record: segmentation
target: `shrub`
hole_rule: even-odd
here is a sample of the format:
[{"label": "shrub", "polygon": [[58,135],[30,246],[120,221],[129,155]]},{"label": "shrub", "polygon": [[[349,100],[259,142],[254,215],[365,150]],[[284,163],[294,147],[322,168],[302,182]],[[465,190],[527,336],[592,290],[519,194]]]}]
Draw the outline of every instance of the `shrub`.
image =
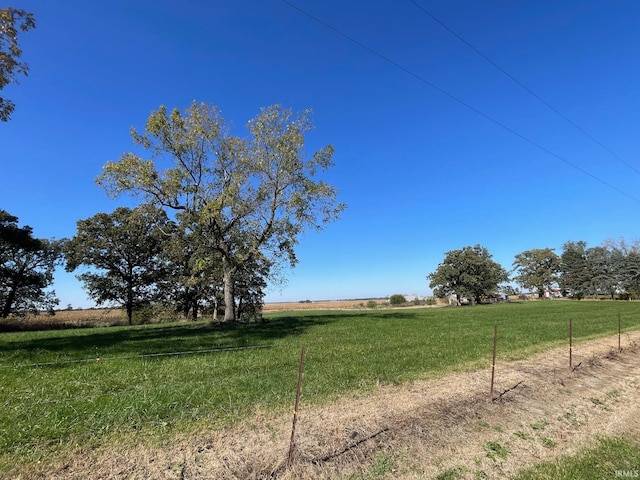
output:
[{"label": "shrub", "polygon": [[138,325],[154,323],[159,323],[177,320],[176,314],[171,309],[159,304],[146,304],[134,309],[133,314],[132,323]]},{"label": "shrub", "polygon": [[432,297],[430,297],[425,300],[425,304],[429,306],[436,305],[437,301],[436,298]]},{"label": "shrub", "polygon": [[400,294],[392,294],[389,299],[389,303],[392,305],[401,305],[407,302],[404,296],[405,295]]},{"label": "shrub", "polygon": [[378,308],[377,307],[378,305],[376,301],[372,300],[370,300],[366,303],[366,307],[372,309]]}]

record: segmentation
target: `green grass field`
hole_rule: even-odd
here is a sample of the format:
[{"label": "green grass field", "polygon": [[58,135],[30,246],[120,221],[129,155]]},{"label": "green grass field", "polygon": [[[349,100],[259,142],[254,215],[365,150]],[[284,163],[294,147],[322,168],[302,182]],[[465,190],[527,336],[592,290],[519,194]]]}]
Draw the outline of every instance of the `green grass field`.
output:
[{"label": "green grass field", "polygon": [[617,333],[618,313],[626,330],[640,329],[640,302],[554,301],[503,304],[456,308],[271,313],[266,323],[214,327],[202,322],[0,334],[0,470],[62,454],[77,446],[106,447],[115,442],[163,442],[174,434],[228,425],[259,410],[286,411],[293,405],[301,346],[307,346],[302,404],[320,403],[347,393],[365,393],[380,382],[394,384],[442,375],[451,371],[486,367],[490,364],[494,323],[499,327],[499,359],[518,359],[568,341],[568,319],[572,318],[575,341]]}]

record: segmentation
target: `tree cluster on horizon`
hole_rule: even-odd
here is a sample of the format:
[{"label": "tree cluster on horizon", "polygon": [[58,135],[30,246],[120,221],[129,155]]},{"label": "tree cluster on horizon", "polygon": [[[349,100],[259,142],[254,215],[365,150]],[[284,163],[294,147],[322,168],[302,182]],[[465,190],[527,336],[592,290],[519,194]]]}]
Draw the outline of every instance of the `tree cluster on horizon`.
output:
[{"label": "tree cluster on horizon", "polygon": [[486,248],[479,245],[446,252],[444,261],[427,277],[436,297],[455,295],[459,301],[463,296],[478,302],[483,298],[494,297],[501,292],[513,293],[514,289],[508,282],[514,282],[523,288],[537,292],[540,298],[552,290],[559,290],[563,296],[578,299],[590,296],[606,295],[613,299],[616,294],[628,299],[640,297],[640,242],[627,243],[623,238],[618,241],[606,240],[602,246],[590,247],[583,241],[568,241],[562,247],[562,255],[557,255],[552,247],[527,250],[516,255],[510,273],[494,261]]}]

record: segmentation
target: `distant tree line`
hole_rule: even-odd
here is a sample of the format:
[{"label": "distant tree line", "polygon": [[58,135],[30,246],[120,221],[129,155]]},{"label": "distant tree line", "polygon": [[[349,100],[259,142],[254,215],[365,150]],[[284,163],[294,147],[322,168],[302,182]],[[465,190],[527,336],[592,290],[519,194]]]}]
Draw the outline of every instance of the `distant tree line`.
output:
[{"label": "distant tree line", "polygon": [[635,299],[640,297],[640,242],[628,243],[623,239],[616,241],[606,241],[602,246],[590,247],[583,241],[569,241],[564,244],[560,256],[551,248],[545,248],[526,250],[516,255],[510,272],[506,270],[494,260],[485,247],[477,245],[447,252],[443,261],[427,278],[436,297],[456,296],[457,300],[465,298],[477,303],[487,299],[517,292],[510,281],[527,290],[536,292],[542,299],[550,292],[557,292],[563,296],[575,299],[604,296],[611,298]]},{"label": "distant tree line", "polygon": [[[121,206],[109,214],[101,213],[77,222],[77,233],[72,239],[52,240],[34,238],[31,226],[18,226],[18,218],[0,209],[0,317],[29,312],[52,311],[59,301],[50,289],[55,267],[64,264],[68,271],[83,269],[78,275],[89,295],[97,304],[116,304],[125,308],[129,322],[133,322],[134,312],[152,307],[193,319],[208,311],[215,320],[219,311],[226,312],[224,273],[221,255],[207,246],[206,238],[198,227],[186,228],[176,219],[170,219],[165,210],[150,204],[143,204],[132,209]],[[519,293],[513,284],[544,297],[546,292],[553,292],[572,299],[606,296],[610,298],[640,299],[640,243],[620,240],[589,248],[584,241],[566,241],[559,256],[552,248],[526,250],[516,255],[510,272],[495,262],[487,248],[477,245],[447,252],[435,271],[427,276],[436,297],[455,296],[459,302],[464,297],[475,303],[507,294]],[[248,256],[235,265],[233,315],[238,319],[250,319],[261,311],[267,280],[275,278],[273,260],[261,253]]]}]

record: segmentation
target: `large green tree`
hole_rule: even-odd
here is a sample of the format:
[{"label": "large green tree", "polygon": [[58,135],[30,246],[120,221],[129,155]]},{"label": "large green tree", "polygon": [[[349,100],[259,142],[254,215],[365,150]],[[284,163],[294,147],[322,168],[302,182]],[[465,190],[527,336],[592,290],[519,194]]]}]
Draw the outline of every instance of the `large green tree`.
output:
[{"label": "large green tree", "polygon": [[158,285],[166,271],[162,251],[163,230],[167,225],[168,221],[164,211],[146,205],[132,210],[125,207],[118,208],[111,214],[101,213],[77,222],[77,234],[65,245],[66,271],[72,271],[83,265],[90,269],[77,276],[83,283],[90,297],[99,305],[111,302],[117,303],[125,307],[129,324],[132,323],[134,309],[157,299]]},{"label": "large green tree", "polygon": [[606,294],[613,300],[616,292],[620,289],[624,282],[625,259],[621,251],[617,249],[604,246],[599,246],[586,249],[586,257],[590,274],[589,273],[590,280],[588,287],[589,293],[595,296],[599,294]]},{"label": "large green tree", "polygon": [[441,297],[456,295],[459,302],[462,297],[470,297],[477,303],[484,297],[493,295],[497,292],[499,285],[509,280],[508,274],[502,266],[493,260],[491,255],[486,248],[479,245],[475,245],[447,252],[443,261],[437,268],[435,272],[429,274],[426,279],[430,281],[429,287],[433,289],[435,295]]},{"label": "large green tree", "polygon": [[640,297],[640,251],[630,251],[624,256],[624,261],[621,291],[629,295],[628,299]]},{"label": "large green tree", "polygon": [[591,271],[587,256],[587,244],[583,241],[568,241],[563,246],[563,251],[560,258],[560,277],[559,281],[560,287],[565,294],[578,299],[582,298],[590,292],[591,278]]},{"label": "large green tree", "polygon": [[55,292],[46,290],[52,283],[54,270],[61,260],[61,249],[63,241],[50,240],[34,238],[32,228],[28,226],[19,227],[18,218],[1,209],[0,211],[0,317],[6,317],[12,313],[38,312],[44,310],[52,311],[54,306],[58,304],[58,300],[55,296]]},{"label": "large green tree", "polygon": [[513,280],[524,288],[537,290],[540,298],[544,298],[544,291],[558,284],[560,268],[560,258],[551,247],[542,249],[533,249],[522,252],[516,255],[513,264]]},{"label": "large green tree", "polygon": [[107,163],[97,181],[110,195],[118,195],[126,192],[142,196],[145,202],[178,212],[182,226],[198,233],[210,256],[219,258],[224,289],[225,321],[236,320],[236,285],[238,277],[245,268],[263,257],[269,266],[283,261],[292,266],[296,264],[295,248],[301,234],[311,229],[321,229],[324,224],[337,219],[344,206],[337,202],[337,189],[316,177],[332,166],[333,147],[325,146],[308,157],[304,150],[305,135],[312,127],[309,110],[297,115],[277,105],[265,108],[247,124],[249,138],[231,135],[216,107],[195,102],[183,112],[175,108],[169,113],[163,105],[149,116],[143,134],[132,128],[132,142],[147,151],[147,159],[129,152],[118,160]]},{"label": "large green tree", "polygon": [[162,254],[166,264],[167,274],[159,284],[164,302],[169,304],[186,318],[190,316],[192,320],[196,320],[202,308],[208,306],[216,307],[218,286],[221,285],[221,277],[215,263],[211,264],[202,260],[204,256],[204,250],[201,242],[196,233],[183,230],[173,222],[169,228],[165,229],[165,237],[162,243]]},{"label": "large green tree", "polygon": [[[17,75],[22,74],[26,76],[28,73],[28,65],[21,61],[22,50],[19,45],[18,39],[20,32],[25,32],[35,27],[35,20],[34,15],[23,10],[10,7],[0,8],[0,90],[4,89],[9,83],[17,83]],[[0,121],[8,121],[15,108],[15,104],[11,101],[1,96],[0,97]]]},{"label": "large green tree", "polygon": [[604,242],[603,246],[610,251],[610,258],[612,265],[612,269],[615,279],[613,289],[613,293],[626,294],[629,299],[640,297],[640,240],[636,240],[629,242],[622,238],[615,240],[609,239]]}]

